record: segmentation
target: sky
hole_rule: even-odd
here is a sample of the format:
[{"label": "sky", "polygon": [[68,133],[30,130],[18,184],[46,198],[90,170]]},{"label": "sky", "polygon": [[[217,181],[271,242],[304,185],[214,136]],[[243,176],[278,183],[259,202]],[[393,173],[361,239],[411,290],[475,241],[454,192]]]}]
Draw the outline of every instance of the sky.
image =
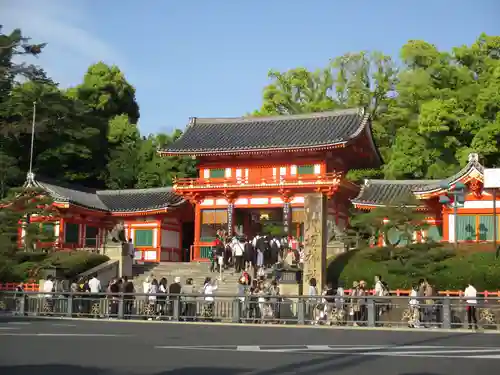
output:
[{"label": "sky", "polygon": [[421,0],[417,1],[373,0],[100,0],[0,0],[0,21],[6,32],[18,27],[35,41],[48,43],[43,53],[35,62],[45,68],[49,75],[63,87],[75,86],[80,83],[89,65],[99,61],[118,65],[135,89],[141,113],[139,124],[142,134],[185,128],[190,117],[232,117],[244,115],[260,107],[263,89],[269,82],[267,75],[270,68],[282,71],[298,67],[313,69],[324,67],[331,59],[348,52],[379,50],[397,58],[401,46],[410,39],[426,40],[445,50],[461,44],[472,44],[482,31],[492,35],[500,35],[500,0]]}]

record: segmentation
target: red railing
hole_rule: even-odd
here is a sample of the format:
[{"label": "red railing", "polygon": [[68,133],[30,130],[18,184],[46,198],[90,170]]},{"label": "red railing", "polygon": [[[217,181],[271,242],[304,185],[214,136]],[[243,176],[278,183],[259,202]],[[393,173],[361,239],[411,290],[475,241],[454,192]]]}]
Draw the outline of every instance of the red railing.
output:
[{"label": "red railing", "polygon": [[[3,283],[5,284],[0,284],[0,291],[15,291],[16,289],[21,283]],[[24,291],[32,292],[36,292],[39,291],[39,283],[23,283],[23,287]]]},{"label": "red railing", "polygon": [[268,171],[256,172],[253,171],[249,176],[243,176],[224,178],[180,178],[174,179],[174,187],[178,189],[195,188],[212,188],[243,187],[255,185],[264,186],[271,186],[308,185],[329,185],[336,184],[340,181],[341,177],[339,173],[329,173],[317,175],[303,175],[287,176],[271,175]]}]

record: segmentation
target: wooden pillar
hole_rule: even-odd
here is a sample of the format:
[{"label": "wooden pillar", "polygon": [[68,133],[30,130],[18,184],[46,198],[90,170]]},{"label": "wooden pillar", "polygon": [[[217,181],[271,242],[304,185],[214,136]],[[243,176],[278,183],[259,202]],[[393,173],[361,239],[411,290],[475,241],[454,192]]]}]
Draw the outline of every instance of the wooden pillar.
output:
[{"label": "wooden pillar", "polygon": [[65,218],[61,217],[59,223],[59,239],[58,237],[59,243],[59,248],[61,248],[64,246],[65,232]]}]

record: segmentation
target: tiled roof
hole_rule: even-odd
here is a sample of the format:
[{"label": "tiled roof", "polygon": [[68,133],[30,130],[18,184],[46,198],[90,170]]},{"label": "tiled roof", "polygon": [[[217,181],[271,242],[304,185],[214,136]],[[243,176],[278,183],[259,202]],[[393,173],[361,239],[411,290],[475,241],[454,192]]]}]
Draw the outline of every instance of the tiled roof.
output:
[{"label": "tiled roof", "polygon": [[419,189],[415,189],[415,193],[426,193],[441,189],[442,183],[451,184],[459,180],[470,173],[473,170],[477,170],[479,173],[484,174],[484,167],[479,161],[478,154],[474,153],[470,153],[468,157],[468,161],[467,165],[458,172],[452,176],[446,179],[442,180],[435,180],[431,183]]},{"label": "tiled roof", "polygon": [[352,204],[381,205],[389,205],[393,203],[405,201],[412,198],[413,192],[435,182],[434,180],[365,180],[365,184],[361,188],[361,190],[357,197],[352,200]]},{"label": "tiled roof", "polygon": [[365,184],[361,188],[360,192],[357,197],[352,200],[352,203],[356,205],[385,205],[404,200],[413,196],[418,198],[418,194],[429,193],[441,190],[441,186],[445,183],[449,185],[454,183],[466,176],[474,170],[477,170],[480,174],[484,173],[484,166],[479,163],[478,154],[470,154],[467,165],[451,177],[441,180],[437,179],[433,180],[365,180]]},{"label": "tiled roof", "polygon": [[65,202],[96,210],[112,212],[139,212],[144,211],[157,210],[179,205],[183,203],[184,199],[175,193],[171,187],[144,189],[114,190],[95,190],[73,185],[66,185],[36,180],[35,185],[48,192],[56,202],[60,203]]},{"label": "tiled roof", "polygon": [[108,211],[108,209],[104,203],[100,200],[96,193],[96,190],[83,188],[78,186],[56,184],[49,182],[36,180],[36,185],[42,189],[48,192],[54,201],[61,203],[64,202],[75,204],[84,207],[104,211]]},{"label": "tiled roof", "polygon": [[212,153],[235,153],[239,151],[251,151],[287,149],[331,146],[344,143],[357,137],[365,127],[370,125],[369,117],[360,109],[345,110],[285,116],[225,118],[193,118],[182,136],[167,149],[160,150],[161,153],[176,154],[198,155]]},{"label": "tiled roof", "polygon": [[142,211],[146,211],[166,208],[166,207],[179,205],[184,202],[183,198],[175,193],[171,187],[164,187],[160,188],[142,189],[118,190],[97,191],[97,195],[110,211],[119,212]]}]

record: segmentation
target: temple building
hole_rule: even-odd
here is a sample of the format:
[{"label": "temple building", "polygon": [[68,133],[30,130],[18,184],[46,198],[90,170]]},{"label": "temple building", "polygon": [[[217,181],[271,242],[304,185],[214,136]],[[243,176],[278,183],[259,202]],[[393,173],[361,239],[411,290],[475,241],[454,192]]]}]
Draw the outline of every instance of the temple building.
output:
[{"label": "temple building", "polygon": [[382,161],[373,140],[369,115],[362,110],[355,109],[320,113],[266,117],[215,118],[192,118],[183,135],[167,149],[159,150],[160,154],[167,156],[191,156],[198,161],[198,178],[176,178],[173,188],[175,192],[194,205],[194,243],[191,256],[193,260],[207,260],[218,229],[224,229],[230,234],[241,234],[252,236],[258,233],[278,233],[302,238],[304,231],[304,195],[310,193],[321,193],[328,197],[328,237],[332,239],[347,226],[350,200],[358,195],[360,187],[344,179],[349,169],[378,168]]},{"label": "temple building", "polygon": [[[41,189],[49,194],[57,211],[55,218],[31,217],[32,222],[40,221],[44,229],[53,233],[55,240],[54,247],[60,249],[77,249],[96,250],[106,254],[106,232],[119,221],[123,222],[127,239],[132,239],[136,249],[136,260],[146,262],[175,261],[188,260],[182,249],[188,249],[192,243],[192,231],[193,211],[191,206],[183,197],[176,194],[171,187],[146,189],[114,190],[94,190],[81,187],[49,182],[33,180],[33,186]],[[18,238],[21,246],[24,235],[20,225]]]},{"label": "temple building", "polygon": [[[477,154],[470,154],[467,165],[456,174],[444,180],[366,180],[359,193],[352,201],[355,207],[362,210],[372,210],[377,207],[389,205],[404,201],[406,197],[415,197],[418,203],[417,209],[427,213],[430,226],[421,233],[415,233],[414,240],[418,242],[428,239],[436,241],[455,242],[455,238],[460,242],[481,242],[494,241],[493,194],[483,189],[484,177],[484,168],[479,162]],[[455,215],[453,190],[459,185],[463,191],[462,201],[457,203],[456,215]],[[391,241],[396,241],[401,235],[395,232],[389,235]],[[497,220],[497,240],[500,239],[499,220]],[[496,201],[497,213],[500,202]],[[443,202],[442,197],[447,197]],[[399,245],[404,245],[403,240]]]}]

